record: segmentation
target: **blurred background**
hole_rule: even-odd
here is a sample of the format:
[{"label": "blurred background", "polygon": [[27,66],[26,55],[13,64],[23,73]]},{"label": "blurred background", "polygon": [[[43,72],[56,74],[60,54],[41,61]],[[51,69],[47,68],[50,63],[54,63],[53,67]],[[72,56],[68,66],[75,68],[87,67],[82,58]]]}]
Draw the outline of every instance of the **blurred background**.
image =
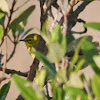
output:
[{"label": "blurred background", "polygon": [[[14,69],[18,71],[25,72],[29,71],[30,67],[31,63],[32,65],[33,59],[29,54],[27,51],[27,49],[24,43],[25,42],[20,42],[17,46],[15,53],[13,57],[7,64],[7,68],[12,69]],[[28,19],[28,23],[25,28],[26,31],[27,29],[35,27],[40,28],[40,6],[38,0],[30,0],[27,4],[18,11],[14,13],[12,20],[13,20],[13,18],[19,15],[23,10],[27,8],[31,5],[36,5],[36,8],[35,9]],[[95,1],[91,3],[85,8],[85,10],[79,15],[79,19],[80,18],[86,21],[87,22],[100,22],[100,1]],[[8,94],[6,100],[16,100],[17,96],[18,98],[19,92],[15,85],[14,84],[13,80],[11,78],[11,86]],[[100,32],[90,29],[89,28],[86,34],[88,35],[92,35],[93,36],[93,40],[95,41],[99,41],[100,44]],[[9,40],[8,38],[7,43],[8,56],[10,55],[13,49],[13,45]],[[83,25],[78,23],[77,23],[75,27],[72,29],[75,31],[79,31],[83,30]],[[89,68],[87,68],[81,71],[82,72],[83,72],[91,77],[93,73],[91,69]],[[16,7],[22,4],[25,0],[21,0],[17,3]],[[11,8],[12,0],[7,0],[9,4],[9,8]],[[1,86],[8,81],[10,80],[6,80],[1,83]],[[33,30],[29,33],[35,33],[36,31],[37,30]],[[74,35],[77,37],[82,36],[80,35]],[[1,49],[4,50],[4,49],[3,45]],[[54,8],[54,13],[56,13],[56,11]]]}]

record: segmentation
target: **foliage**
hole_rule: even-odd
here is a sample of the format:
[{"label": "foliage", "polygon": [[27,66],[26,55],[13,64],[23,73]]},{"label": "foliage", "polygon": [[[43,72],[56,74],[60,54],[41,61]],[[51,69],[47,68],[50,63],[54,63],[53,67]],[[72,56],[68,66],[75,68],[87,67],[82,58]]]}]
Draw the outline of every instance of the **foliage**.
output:
[{"label": "foliage", "polygon": [[10,88],[11,82],[10,80],[8,83],[3,85],[0,90],[0,100],[5,100],[6,97]]},{"label": "foliage", "polygon": [[[57,100],[100,100],[100,95],[99,97],[100,89],[100,85],[99,87],[100,81],[100,57],[99,52],[96,47],[100,44],[96,42],[93,42],[93,38],[92,36],[88,36],[86,35],[76,39],[75,38],[73,34],[77,33],[82,34],[86,32],[88,27],[100,31],[100,23],[96,23],[94,22],[90,23],[86,23],[86,22],[77,18],[79,16],[73,16],[78,20],[73,22],[72,24],[70,21],[71,27],[75,25],[77,21],[82,22],[85,29],[85,31],[81,32],[73,32],[68,25],[69,34],[66,35],[64,31],[64,26],[59,22],[61,21],[56,21],[56,23],[52,29],[50,29],[50,23],[51,23],[49,19],[45,19],[45,21],[43,25],[42,26],[41,30],[37,29],[40,34],[40,35],[45,42],[45,44],[48,49],[48,51],[46,55],[37,51],[32,53],[36,54],[36,58],[43,64],[43,66],[40,71],[37,68],[37,73],[35,77],[33,83],[28,80],[20,76],[14,74],[12,77],[16,85],[20,91],[25,100],[45,100],[47,97],[47,100],[52,100],[50,99]],[[14,0],[12,6],[11,10],[9,10],[6,0],[0,0],[0,38],[1,42],[0,46],[2,46],[5,41],[4,39],[5,35],[14,45],[14,48],[11,55],[10,56],[7,60],[7,62],[12,58],[15,52],[16,47],[19,42],[19,40],[24,38],[30,31],[34,29],[35,28],[31,27],[27,30],[25,32],[25,27],[27,23],[28,18],[34,10],[35,9],[35,5],[33,5],[29,7],[25,10],[20,13],[15,19],[11,21],[12,15],[15,12],[25,5],[29,0],[19,7],[14,10],[14,7],[18,1]],[[6,97],[10,87],[11,82],[9,82],[0,88],[0,100],[5,100]],[[79,71],[83,68],[88,67],[86,66],[90,66],[94,72],[94,74],[92,78],[90,78],[83,74],[83,73],[79,74]],[[48,16],[49,16],[48,11],[49,10],[52,17],[53,19],[52,10],[52,6],[56,8],[58,10],[57,6],[58,8],[57,0],[55,0],[55,3],[51,3],[50,7],[48,6],[47,12],[44,11],[44,16],[40,17]],[[5,17],[9,18],[8,19],[7,25],[5,25]],[[91,2],[94,0],[83,0],[84,2],[87,1]],[[12,32],[13,39],[11,38],[11,34]],[[81,12],[83,11],[85,7],[80,11]],[[71,11],[71,13],[76,13],[73,11]],[[41,24],[43,19],[41,17]],[[0,64],[1,62],[1,57],[0,59]],[[48,0],[46,1],[48,4]],[[41,8],[43,11],[42,7]]]},{"label": "foliage", "polygon": [[[62,67],[56,73],[54,72],[54,68],[52,71],[52,67],[50,61],[46,59],[46,57],[41,54],[37,52],[36,53],[36,57],[43,63],[46,68],[46,69],[50,69],[52,73],[50,73],[47,77],[53,81],[50,83],[52,90],[52,96],[53,100],[90,100],[90,98],[99,100],[100,98],[99,94],[100,90],[99,86],[100,82],[100,77],[98,65],[100,66],[98,62],[97,66],[94,59],[95,56],[99,56],[98,52],[95,48],[91,40],[87,38],[89,37],[87,36],[83,37],[82,37],[78,43],[78,44],[75,49],[75,53],[72,59],[71,64],[69,67],[68,72],[70,73],[67,73],[68,75],[68,77],[66,76],[66,71],[65,67],[61,64],[59,62],[59,66]],[[34,89],[35,84],[37,88],[41,98],[42,99],[44,100],[45,99],[44,94],[45,96],[45,92],[43,91],[43,87],[39,87],[39,84],[36,84],[40,82],[40,77],[39,79],[38,75],[42,78],[43,77],[39,75],[42,73],[38,73],[37,77],[36,78],[37,82],[30,83],[30,84],[24,79],[16,75],[13,76],[13,80],[14,79],[16,84],[20,90],[24,98],[28,100],[29,98],[30,97],[26,97],[26,95],[28,96],[27,92],[25,92],[25,90],[22,90],[28,87],[31,87],[33,92],[31,93],[35,95],[38,94],[36,89]],[[77,73],[83,65],[86,61],[91,67],[92,67],[95,72],[95,74],[92,79],[87,79],[83,74],[79,75]],[[84,60],[83,58],[78,61],[78,60],[80,50],[81,48],[83,52]],[[49,77],[53,75],[53,72],[57,75],[53,79]],[[73,67],[76,62],[78,63],[75,70],[73,70]],[[41,99],[34,96],[34,100],[39,100]],[[21,80],[25,81],[24,84],[24,85],[22,85]],[[88,92],[85,86],[85,83],[88,87],[87,88],[89,89]],[[58,39],[59,38],[62,36],[58,35]],[[42,84],[43,83],[46,81],[42,80]],[[23,94],[23,91],[25,93],[25,97]],[[42,69],[41,72],[46,70]],[[29,91],[30,94],[31,90],[31,88]],[[55,64],[56,66],[56,62],[55,60]],[[53,40],[56,40],[56,36],[55,39]],[[59,41],[56,42],[59,43]],[[27,85],[25,84],[29,84],[29,85]],[[46,73],[48,74],[47,71]],[[44,76],[45,78],[45,73]],[[17,82],[19,82],[20,80],[20,83]],[[86,93],[89,92],[88,94]],[[62,41],[61,39],[60,41]],[[85,88],[85,92],[84,90]],[[52,53],[51,54],[52,56]],[[30,99],[31,100],[32,98]]]}]

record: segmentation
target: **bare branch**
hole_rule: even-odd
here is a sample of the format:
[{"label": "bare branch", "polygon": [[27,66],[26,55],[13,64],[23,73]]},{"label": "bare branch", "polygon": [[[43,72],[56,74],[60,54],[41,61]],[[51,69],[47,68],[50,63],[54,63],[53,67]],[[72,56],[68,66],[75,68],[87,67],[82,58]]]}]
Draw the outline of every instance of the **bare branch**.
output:
[{"label": "bare branch", "polygon": [[4,60],[4,64],[2,69],[2,73],[3,72],[1,77],[0,78],[0,83],[1,83],[4,77],[5,73],[6,66],[7,56],[7,36],[4,36],[5,48]]},{"label": "bare branch", "polygon": [[[10,69],[5,69],[5,73],[10,74],[17,74],[21,76],[27,77],[28,76],[28,72],[22,72]],[[2,71],[2,69],[4,68],[0,67],[0,71]]]}]

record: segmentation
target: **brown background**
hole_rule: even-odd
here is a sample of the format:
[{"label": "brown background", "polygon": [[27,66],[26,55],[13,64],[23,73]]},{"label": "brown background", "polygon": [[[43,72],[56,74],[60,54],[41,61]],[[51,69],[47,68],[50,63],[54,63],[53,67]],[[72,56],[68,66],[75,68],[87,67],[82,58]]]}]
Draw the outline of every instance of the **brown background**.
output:
[{"label": "brown background", "polygon": [[[29,66],[32,64],[33,58],[28,54],[27,49],[24,43],[22,42],[20,42],[17,47],[16,50],[15,54],[11,60],[7,64],[7,68],[11,69],[15,69],[19,71],[25,72],[29,70]],[[79,15],[79,18],[81,18],[87,22],[100,22],[100,3],[99,1],[95,1],[93,2],[87,6],[85,10]],[[18,14],[29,6],[33,4],[36,5],[36,9],[35,10],[29,18],[28,20],[28,24],[25,29],[26,30],[35,26],[39,28],[40,26],[40,13],[39,4],[38,0],[30,0],[29,3],[22,8],[21,9],[21,10],[15,13],[13,18],[17,16]],[[14,84],[13,80],[11,78],[11,86],[8,94],[6,100],[14,100],[18,97],[19,93],[19,91]],[[90,35],[94,36],[94,40],[99,41],[100,43],[100,32],[90,29],[89,29],[87,33]],[[9,40],[8,41],[8,46],[7,44],[8,52],[8,57],[13,49],[13,46]],[[82,30],[83,28],[82,29],[82,24],[77,24],[73,29],[73,30],[78,31]],[[92,72],[90,68],[88,68],[82,71],[83,72],[84,72],[90,76],[91,76],[93,72]],[[18,2],[16,7],[22,4],[25,0],[19,0],[19,2]],[[11,2],[12,4],[11,0],[8,0],[9,4],[9,9],[11,6]],[[2,82],[1,86],[0,87],[5,83],[9,80]],[[32,33],[37,31],[33,30]],[[77,38],[80,35],[76,35]],[[2,47],[2,50],[4,50],[4,47]]]}]

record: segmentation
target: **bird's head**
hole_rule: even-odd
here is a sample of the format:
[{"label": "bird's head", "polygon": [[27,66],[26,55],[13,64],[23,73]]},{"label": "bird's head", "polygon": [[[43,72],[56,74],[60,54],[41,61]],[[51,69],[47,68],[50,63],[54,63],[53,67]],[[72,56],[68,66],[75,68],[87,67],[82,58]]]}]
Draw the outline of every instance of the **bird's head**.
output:
[{"label": "bird's head", "polygon": [[19,41],[24,41],[27,47],[28,49],[28,47],[32,47],[33,45],[33,47],[38,45],[40,38],[41,37],[37,34],[31,34],[27,36],[26,35],[25,39]]}]

